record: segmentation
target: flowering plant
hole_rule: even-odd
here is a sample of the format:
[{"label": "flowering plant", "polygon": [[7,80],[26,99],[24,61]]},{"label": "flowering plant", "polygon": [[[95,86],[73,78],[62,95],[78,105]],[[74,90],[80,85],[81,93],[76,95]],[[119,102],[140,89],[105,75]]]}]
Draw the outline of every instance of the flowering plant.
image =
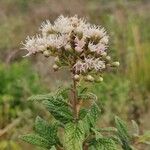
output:
[{"label": "flowering plant", "polygon": [[[31,134],[20,136],[23,140],[35,145],[51,150],[115,150],[119,149],[130,150],[134,149],[131,142],[136,138],[138,142],[142,142],[139,135],[137,123],[133,122],[133,123],[136,128],[136,135],[131,135],[128,131],[125,123],[119,118],[115,117],[116,128],[96,128],[96,122],[100,113],[100,109],[96,103],[96,95],[87,92],[87,89],[80,86],[81,81],[86,82],[103,82],[102,74],[110,68],[119,67],[119,62],[112,61],[111,57],[107,53],[109,38],[104,28],[88,23],[85,19],[80,19],[76,16],[68,18],[68,17],[61,16],[52,24],[48,20],[41,25],[40,30],[43,34],[26,38],[23,49],[25,49],[29,52],[24,56],[30,56],[31,54],[42,53],[46,57],[52,56],[55,57],[55,63],[52,68],[56,71],[62,67],[67,66],[71,74],[73,83],[70,88],[58,90],[57,92],[44,95],[38,95],[30,97],[29,100],[36,100],[40,102],[45,106],[55,119],[55,121],[50,125],[45,120],[40,117],[37,117],[35,123],[35,134]],[[83,104],[90,100],[90,109]],[[62,136],[58,135],[62,133]]]}]

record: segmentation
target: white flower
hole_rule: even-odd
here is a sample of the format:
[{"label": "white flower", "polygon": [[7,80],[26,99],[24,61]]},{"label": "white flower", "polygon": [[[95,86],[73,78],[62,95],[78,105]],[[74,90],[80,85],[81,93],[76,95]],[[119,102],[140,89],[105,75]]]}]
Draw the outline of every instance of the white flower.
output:
[{"label": "white flower", "polygon": [[41,36],[37,35],[36,36],[30,37],[28,36],[25,41],[26,42],[22,44],[25,46],[21,49],[25,49],[29,52],[28,53],[27,55],[24,56],[31,56],[29,55],[34,54],[40,51],[42,51],[47,48],[48,45],[47,40],[46,38],[42,38]]},{"label": "white flower", "polygon": [[84,47],[86,43],[83,37],[80,41],[78,37],[76,37],[75,40],[75,50],[78,52],[82,52],[83,51],[83,47]]},{"label": "white flower", "polygon": [[68,17],[64,17],[62,14],[59,18],[58,16],[58,20],[57,18],[56,21],[54,23],[54,30],[59,33],[69,33],[73,30],[73,26],[72,26]]},{"label": "white flower", "polygon": [[49,46],[54,48],[59,49],[62,47],[64,47],[67,43],[69,39],[68,35],[64,34],[65,35],[61,35],[51,34],[53,35],[49,35],[47,38],[47,42],[49,43]]},{"label": "white flower", "polygon": [[[82,74],[87,76],[88,74],[98,72],[104,71],[107,65],[108,66],[114,67],[115,66],[119,66],[119,62],[112,62],[111,57],[107,55],[107,51],[109,39],[108,35],[106,33],[105,29],[99,26],[93,25],[87,22],[83,19],[78,18],[77,16],[69,17],[65,17],[61,15],[55,20],[53,25],[49,20],[47,20],[42,23],[40,30],[42,33],[41,35],[37,35],[32,37],[27,37],[26,39],[24,44],[23,42],[23,49],[27,50],[28,52],[26,56],[37,53],[42,52],[42,54],[46,57],[53,56],[58,57],[60,62],[59,67],[64,66],[69,66],[71,70],[75,71],[76,75]],[[53,66],[55,67],[53,68],[57,70],[57,66]]]},{"label": "white flower", "polygon": [[97,58],[93,64],[93,68],[97,71],[99,71],[105,69],[105,62],[98,59]]},{"label": "white flower", "polygon": [[96,52],[97,50],[97,45],[94,45],[94,44],[90,42],[88,45],[89,50],[92,52]]},{"label": "white flower", "polygon": [[84,20],[85,19],[80,19],[76,16],[72,17],[70,19],[71,24],[74,28],[74,32],[77,33],[82,33],[91,25]]},{"label": "white flower", "polygon": [[104,45],[105,44],[98,43],[97,46],[97,53],[100,54],[104,52],[106,51],[104,50],[106,50],[108,46]]},{"label": "white flower", "polygon": [[46,19],[46,21],[42,23],[40,30],[42,31],[43,36],[47,36],[47,35],[52,33],[54,29],[53,30],[53,26],[48,19],[47,21]]},{"label": "white flower", "polygon": [[89,42],[88,47],[91,52],[96,52],[98,54],[102,53],[107,49],[107,45],[103,44],[104,43],[99,43],[95,45],[92,43],[90,43]]},{"label": "white flower", "polygon": [[108,36],[104,36],[100,41],[100,43],[107,44],[108,44],[109,40],[109,37]]},{"label": "white flower", "polygon": [[82,63],[79,59],[73,67],[75,69],[76,73],[80,72],[78,73],[85,72],[86,71],[85,64],[86,63]]},{"label": "white flower", "polygon": [[84,31],[84,35],[89,38],[94,37],[102,38],[103,37],[106,35],[105,29],[95,25],[91,26],[90,26]]},{"label": "white flower", "polygon": [[105,68],[105,62],[100,60],[99,58],[93,59],[95,58],[85,58],[85,67],[86,65],[87,69],[91,69],[89,70],[94,69],[97,71],[101,70]]},{"label": "white flower", "polygon": [[55,44],[57,45],[55,45],[57,49],[62,48],[60,47],[65,47],[67,44],[69,40],[69,37],[66,33],[65,35],[58,36],[56,39]]},{"label": "white flower", "polygon": [[94,59],[96,58],[85,58],[83,63],[81,60],[77,61],[77,63],[72,67],[75,69],[76,73],[80,73],[85,72],[89,70],[101,71],[101,70],[105,69],[105,62],[100,60],[99,58]]},{"label": "white flower", "polygon": [[31,56],[29,55],[33,54],[37,52],[36,45],[36,41],[34,37],[31,37],[31,38],[28,36],[25,41],[26,42],[21,44],[23,44],[23,48],[21,49],[25,49],[29,52],[24,56]]}]

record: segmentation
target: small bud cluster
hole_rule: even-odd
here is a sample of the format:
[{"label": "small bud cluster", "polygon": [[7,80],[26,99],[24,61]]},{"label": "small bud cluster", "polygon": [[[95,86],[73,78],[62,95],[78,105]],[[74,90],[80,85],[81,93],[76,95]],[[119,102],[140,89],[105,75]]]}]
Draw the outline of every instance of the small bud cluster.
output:
[{"label": "small bud cluster", "polygon": [[76,16],[72,17],[65,17],[61,15],[55,20],[53,24],[48,20],[42,24],[40,28],[41,34],[31,37],[27,37],[25,41],[23,49],[26,49],[29,53],[25,56],[29,56],[32,54],[38,53],[42,53],[45,57],[54,56],[55,58],[55,63],[52,68],[56,71],[63,66],[69,66],[71,70],[74,74],[74,80],[79,81],[82,75],[86,81],[102,81],[103,79],[102,77],[94,78],[93,74],[101,73],[106,70],[108,66],[115,67],[119,66],[119,62],[112,62],[111,57],[107,55],[108,41],[109,41],[108,36],[104,28],[100,27],[101,26],[92,25],[85,20],[81,19]]}]

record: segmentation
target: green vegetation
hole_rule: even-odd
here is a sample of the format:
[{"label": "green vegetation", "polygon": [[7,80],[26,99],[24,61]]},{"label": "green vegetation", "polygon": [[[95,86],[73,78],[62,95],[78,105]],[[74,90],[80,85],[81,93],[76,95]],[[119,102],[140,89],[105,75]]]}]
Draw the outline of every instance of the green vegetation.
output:
[{"label": "green vegetation", "polygon": [[[110,0],[85,0],[81,1],[65,0],[14,0],[0,0],[0,71],[0,132],[6,127],[19,117],[21,113],[27,109],[31,109],[36,114],[42,113],[30,103],[26,101],[27,97],[39,93],[45,93],[50,90],[63,85],[60,85],[59,79],[64,79],[65,85],[68,84],[66,77],[66,74],[61,72],[61,75],[55,74],[47,67],[41,67],[39,60],[40,56],[29,59],[25,61],[22,57],[25,53],[19,50],[21,46],[19,42],[24,41],[27,34],[32,35],[43,20],[48,19],[52,20],[60,14],[68,15],[77,14],[80,16],[87,16],[88,20],[96,24],[101,24],[107,28],[111,40],[110,51],[115,58],[119,58],[120,64],[119,70],[114,72],[109,75],[105,75],[104,82],[100,84],[91,85],[90,88],[94,94],[98,96],[99,100],[98,104],[102,110],[101,117],[105,120],[104,122],[98,121],[98,124],[103,126],[107,125],[111,126],[113,123],[113,114],[116,114],[127,121],[131,119],[135,120],[140,126],[140,132],[144,132],[144,129],[150,129],[149,117],[150,113],[149,109],[150,103],[150,64],[149,66],[150,58],[150,42],[150,22],[149,24],[150,16],[149,14],[150,4],[149,0]],[[24,129],[22,125],[17,125],[6,134],[0,137],[0,147],[3,150],[9,149],[16,150],[23,150],[29,148],[27,145],[18,141],[17,136],[20,134],[15,132],[19,126],[21,133],[25,133],[31,129]],[[58,80],[58,85],[50,78],[55,75]],[[139,149],[149,150],[149,148],[141,146]],[[44,84],[49,82],[50,87]],[[35,149],[34,147],[30,147],[30,149]],[[36,107],[40,107],[37,103]],[[38,68],[38,73],[35,69]],[[32,117],[29,119],[33,120]]]}]

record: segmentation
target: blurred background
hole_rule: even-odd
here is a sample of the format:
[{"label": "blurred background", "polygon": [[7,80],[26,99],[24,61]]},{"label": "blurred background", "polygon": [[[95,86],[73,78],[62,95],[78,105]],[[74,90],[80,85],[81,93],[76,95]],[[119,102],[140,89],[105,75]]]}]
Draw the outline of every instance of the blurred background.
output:
[{"label": "blurred background", "polygon": [[[150,108],[150,29],[150,0],[66,0],[0,0],[0,150],[24,150],[28,148],[31,150],[35,150],[36,148],[19,140],[18,135],[30,132],[33,128],[33,122],[36,115],[40,115],[50,120],[49,114],[45,111],[43,109],[41,105],[28,102],[27,98],[33,94],[42,94],[50,92],[61,86],[67,86],[69,78],[65,70],[54,73],[51,67],[53,60],[52,58],[46,59],[44,57],[40,56],[24,58],[22,56],[27,52],[20,50],[22,41],[24,41],[27,35],[33,36],[37,32],[42,21],[48,19],[52,21],[62,14],[66,16],[71,16],[76,14],[80,17],[83,17],[92,23],[104,26],[110,35],[110,45],[109,52],[113,57],[114,61],[119,59],[121,65],[117,71],[104,75],[104,82],[99,84],[93,84],[88,88],[98,95],[100,107],[102,105],[102,118],[99,124],[101,126],[112,125],[114,114],[118,115],[130,123],[132,119],[138,122],[142,131],[150,129]],[[145,146],[142,150],[146,150]]]}]

